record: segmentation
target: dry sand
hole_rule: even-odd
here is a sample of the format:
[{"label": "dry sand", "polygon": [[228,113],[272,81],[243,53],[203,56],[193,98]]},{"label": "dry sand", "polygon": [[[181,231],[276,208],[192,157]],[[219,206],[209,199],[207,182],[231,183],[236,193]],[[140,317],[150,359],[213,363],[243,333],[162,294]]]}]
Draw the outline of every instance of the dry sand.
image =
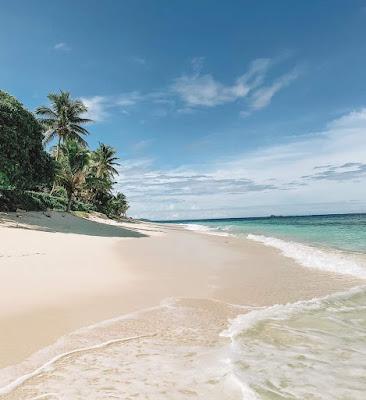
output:
[{"label": "dry sand", "polygon": [[95,217],[93,221],[62,213],[53,212],[47,215],[40,213],[0,214],[0,368],[20,362],[36,351],[52,343],[61,336],[84,326],[158,304],[163,298],[172,297],[215,299],[231,303],[247,305],[267,305],[311,298],[358,284],[357,280],[301,267],[275,250],[247,240],[209,235],[186,231],[176,226],[128,222],[120,224]]}]

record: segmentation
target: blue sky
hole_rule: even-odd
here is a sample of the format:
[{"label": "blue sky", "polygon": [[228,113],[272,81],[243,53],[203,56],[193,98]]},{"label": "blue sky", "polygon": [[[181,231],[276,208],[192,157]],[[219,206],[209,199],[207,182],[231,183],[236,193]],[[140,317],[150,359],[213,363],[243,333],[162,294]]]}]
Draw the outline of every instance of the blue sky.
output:
[{"label": "blue sky", "polygon": [[160,219],[195,218],[366,211],[366,1],[171,1],[60,1],[11,1],[0,1],[1,88],[16,96],[31,110],[47,101],[46,96],[50,91],[67,90],[85,101],[95,122],[89,126],[91,134],[88,140],[92,149],[100,140],[116,147],[121,158],[120,175],[116,186],[129,197],[132,216]]}]

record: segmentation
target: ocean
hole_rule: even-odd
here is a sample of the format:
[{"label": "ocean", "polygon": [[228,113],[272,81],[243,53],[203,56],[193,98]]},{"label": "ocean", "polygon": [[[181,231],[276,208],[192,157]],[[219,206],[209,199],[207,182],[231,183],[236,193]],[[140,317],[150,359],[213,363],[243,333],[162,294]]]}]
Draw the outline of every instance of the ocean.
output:
[{"label": "ocean", "polygon": [[364,400],[366,391],[366,286],[361,283],[366,277],[366,215],[341,215],[189,221],[174,221],[189,229],[212,235],[227,236],[231,235],[243,240],[250,240],[275,248],[285,256],[294,260],[305,268],[327,271],[336,277],[349,276],[358,278],[361,284],[356,287],[314,299],[265,307],[230,304],[213,299],[191,299],[177,298],[167,299],[157,306],[85,328],[71,334],[30,358],[26,369],[8,369],[9,376],[19,376],[0,387],[0,399],[56,400],[91,399],[124,399],[181,400],[190,398],[220,400]]},{"label": "ocean", "polygon": [[329,215],[249,218],[183,221],[174,221],[189,229],[220,235],[232,235],[257,241],[279,249],[284,255],[294,259],[305,267],[322,269],[332,272],[343,274],[348,274],[362,278],[366,278],[366,264],[365,260],[366,248],[366,214],[350,214],[348,215]]}]

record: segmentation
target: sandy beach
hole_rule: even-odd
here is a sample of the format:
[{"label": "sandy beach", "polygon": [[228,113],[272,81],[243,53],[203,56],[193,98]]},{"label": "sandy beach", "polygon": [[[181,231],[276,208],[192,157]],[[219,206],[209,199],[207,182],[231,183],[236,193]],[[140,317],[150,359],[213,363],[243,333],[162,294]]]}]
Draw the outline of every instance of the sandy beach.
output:
[{"label": "sandy beach", "polygon": [[[100,219],[88,220],[64,213],[52,212],[48,214],[35,213],[1,214],[0,235],[0,368],[0,383],[8,383],[8,367],[21,363],[39,350],[51,345],[59,338],[81,328],[130,313],[158,306],[164,299],[175,298],[197,306],[201,311],[218,321],[214,331],[216,335],[227,326],[227,317],[233,318],[244,311],[232,308],[221,309],[217,304],[258,307],[318,297],[357,285],[361,282],[355,278],[304,268],[280,254],[278,250],[247,240],[230,237],[210,235],[188,231],[179,226],[137,222],[116,223],[112,221]],[[126,337],[131,333],[127,327],[123,336],[119,327],[119,336]],[[159,329],[163,329],[166,318]],[[22,398],[14,394],[12,398]]]}]

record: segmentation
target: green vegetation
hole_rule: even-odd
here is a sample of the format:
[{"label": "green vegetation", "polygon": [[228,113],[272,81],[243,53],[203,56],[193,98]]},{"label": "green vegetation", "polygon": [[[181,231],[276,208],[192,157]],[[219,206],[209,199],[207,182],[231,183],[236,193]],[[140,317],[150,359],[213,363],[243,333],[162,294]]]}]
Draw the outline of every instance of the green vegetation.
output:
[{"label": "green vegetation", "polygon": [[11,188],[20,190],[33,189],[41,189],[45,188],[51,184],[54,178],[54,162],[50,155],[43,148],[42,142],[43,138],[42,126],[36,119],[33,114],[26,110],[18,100],[4,92],[0,90],[0,187],[5,188]]},{"label": "green vegetation", "polygon": [[56,149],[56,161],[59,157],[60,146],[68,140],[74,140],[84,146],[88,145],[82,136],[88,135],[88,131],[84,128],[81,125],[92,121],[81,116],[87,111],[86,106],[79,100],[74,100],[70,98],[70,93],[61,91],[59,95],[52,93],[47,96],[51,103],[51,107],[43,106],[37,108],[36,114],[42,118],[38,119],[44,128],[44,141],[46,144],[57,138],[58,142]]},{"label": "green vegetation", "polygon": [[[114,148],[101,142],[95,151],[89,150],[84,138],[89,132],[82,125],[92,121],[84,117],[87,108],[81,101],[72,99],[68,92],[52,93],[48,97],[52,105],[37,108],[36,113],[39,119],[29,112],[12,96],[0,91],[0,210],[13,211],[18,208],[29,210],[44,210],[48,209],[87,212],[92,210],[101,212],[112,218],[118,218],[125,215],[128,208],[126,197],[121,193],[113,193],[114,178],[117,174],[118,159]],[[57,145],[48,152],[43,147],[55,140]]]}]

